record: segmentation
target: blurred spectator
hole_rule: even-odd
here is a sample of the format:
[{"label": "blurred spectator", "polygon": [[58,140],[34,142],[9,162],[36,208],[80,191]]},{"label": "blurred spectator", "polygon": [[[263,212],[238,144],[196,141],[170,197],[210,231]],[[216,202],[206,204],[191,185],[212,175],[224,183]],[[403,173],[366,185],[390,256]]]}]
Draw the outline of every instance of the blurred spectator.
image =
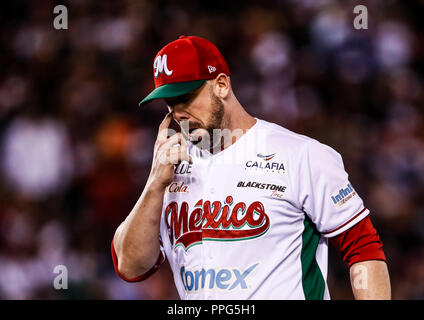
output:
[{"label": "blurred spectator", "polygon": [[5,129],[4,136],[4,142],[2,160],[3,173],[11,189],[17,193],[21,193],[30,198],[39,199],[50,195],[65,187],[71,176],[73,168],[72,155],[67,135],[67,131],[57,120],[45,119],[33,119],[17,118]]}]

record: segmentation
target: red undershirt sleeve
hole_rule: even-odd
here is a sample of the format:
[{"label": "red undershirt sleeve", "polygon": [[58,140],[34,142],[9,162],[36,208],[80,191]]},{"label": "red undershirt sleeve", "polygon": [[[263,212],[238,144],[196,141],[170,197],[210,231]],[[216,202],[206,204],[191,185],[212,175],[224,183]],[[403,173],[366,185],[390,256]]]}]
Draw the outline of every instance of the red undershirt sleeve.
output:
[{"label": "red undershirt sleeve", "polygon": [[383,249],[383,245],[381,240],[369,217],[367,216],[352,227],[338,235],[329,239],[331,243],[335,246],[349,268],[355,263],[370,260],[378,260],[387,261]]},{"label": "red undershirt sleeve", "polygon": [[111,253],[114,267],[115,271],[120,278],[128,282],[137,282],[145,280],[157,271],[162,263],[166,260],[161,250],[160,252],[157,260],[155,264],[150,270],[143,274],[135,278],[129,279],[125,277],[119,272],[118,267],[118,261],[117,257],[112,240],[111,247]]}]

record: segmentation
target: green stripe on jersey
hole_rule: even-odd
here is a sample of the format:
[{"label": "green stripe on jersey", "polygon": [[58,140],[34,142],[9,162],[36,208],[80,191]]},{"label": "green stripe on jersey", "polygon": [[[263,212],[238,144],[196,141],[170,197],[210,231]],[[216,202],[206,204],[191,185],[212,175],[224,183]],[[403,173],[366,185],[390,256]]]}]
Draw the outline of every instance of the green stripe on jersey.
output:
[{"label": "green stripe on jersey", "polygon": [[302,235],[302,249],[301,253],[302,275],[302,284],[305,297],[306,300],[322,300],[324,295],[325,287],[325,282],[315,257],[320,238],[320,234],[313,223],[305,213],[304,227],[304,231]]}]

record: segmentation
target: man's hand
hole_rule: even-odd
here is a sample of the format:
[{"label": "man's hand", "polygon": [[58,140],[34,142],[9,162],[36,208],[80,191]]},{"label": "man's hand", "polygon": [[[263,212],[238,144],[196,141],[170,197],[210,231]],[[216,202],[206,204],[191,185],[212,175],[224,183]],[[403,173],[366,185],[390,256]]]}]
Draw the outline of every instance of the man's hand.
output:
[{"label": "man's hand", "polygon": [[353,294],[356,300],[391,300],[391,291],[390,280],[386,262],[373,260],[355,263],[350,267],[350,276]]},{"label": "man's hand", "polygon": [[159,239],[161,211],[163,203],[163,198],[166,186],[172,182],[174,175],[174,165],[184,160],[192,162],[187,152],[187,144],[179,132],[168,139],[168,129],[173,115],[169,113],[161,123],[154,149],[153,162],[149,178],[143,192],[131,212],[116,230],[113,242],[118,264],[117,268],[119,273],[127,279],[135,278],[151,269],[157,260],[160,252],[160,246]]},{"label": "man's hand", "polygon": [[174,175],[174,165],[184,161],[193,162],[187,151],[188,146],[186,141],[183,137],[181,133],[177,133],[168,138],[168,129],[172,119],[171,113],[168,113],[160,125],[156,141],[154,147],[154,151],[151,171],[148,179],[149,183],[160,188],[164,188],[172,182]]}]

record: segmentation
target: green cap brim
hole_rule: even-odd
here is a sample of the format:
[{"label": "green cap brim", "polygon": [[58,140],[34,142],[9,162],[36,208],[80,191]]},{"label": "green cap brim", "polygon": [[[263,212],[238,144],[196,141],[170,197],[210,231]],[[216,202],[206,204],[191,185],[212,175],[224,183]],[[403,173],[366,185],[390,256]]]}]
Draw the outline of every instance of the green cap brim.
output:
[{"label": "green cap brim", "polygon": [[196,81],[182,82],[172,83],[160,86],[155,89],[146,97],[139,103],[139,106],[143,105],[152,100],[160,98],[171,98],[183,95],[199,88],[204,84],[206,80],[194,80]]}]

